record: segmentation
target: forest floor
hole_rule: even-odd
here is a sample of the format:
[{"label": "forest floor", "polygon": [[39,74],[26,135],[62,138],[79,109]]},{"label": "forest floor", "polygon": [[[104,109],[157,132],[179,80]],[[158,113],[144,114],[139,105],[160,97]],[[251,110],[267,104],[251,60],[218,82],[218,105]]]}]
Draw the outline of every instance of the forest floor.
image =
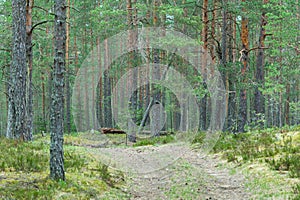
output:
[{"label": "forest floor", "polygon": [[200,147],[203,134],[199,133],[192,135],[191,140],[185,141],[179,140],[178,134],[138,140],[135,144],[125,142],[125,135],[109,135],[105,136],[99,133],[77,133],[65,135],[64,150],[66,181],[52,181],[49,177],[49,151],[50,137],[36,136],[34,141],[26,143],[17,141],[12,141],[1,137],[0,150],[0,199],[68,199],[145,200],[149,199],[192,200],[204,200],[208,199],[215,200],[261,199],[300,200],[300,126],[296,129],[284,131],[275,129],[241,134],[236,136],[225,132],[214,147],[212,152],[208,154],[203,152]]},{"label": "forest floor", "polygon": [[[207,199],[222,200],[250,199],[251,193],[245,188],[245,179],[242,173],[234,173],[229,169],[222,167],[225,162],[214,156],[209,156],[199,151],[193,150],[186,144],[182,143],[174,143],[157,146],[146,146],[131,148],[118,147],[110,148],[92,149],[88,150],[99,160],[104,160],[116,168],[125,172],[127,179],[127,188],[123,188],[124,192],[129,193],[132,199],[146,200],[151,199],[196,199],[203,200]],[[109,195],[105,194],[105,198],[109,198]]]},{"label": "forest floor", "polygon": [[[171,137],[166,136],[158,139],[141,141],[138,145],[134,144],[125,145],[121,135],[118,142],[113,136],[104,148],[91,148],[92,144],[87,151],[97,160],[99,160],[113,169],[121,171],[125,174],[126,186],[121,189],[128,196],[118,199],[136,199],[140,200],[153,199],[197,199],[202,200],[211,199],[215,200],[258,199],[276,199],[280,200],[289,199],[293,199],[294,195],[299,193],[299,186],[300,180],[296,175],[291,179],[290,172],[284,169],[288,164],[298,174],[297,170],[299,169],[298,161],[299,143],[299,131],[293,132],[280,133],[281,139],[278,134],[278,130],[267,130],[264,132],[255,132],[242,135],[236,138],[232,134],[220,139],[216,147],[222,149],[208,154],[203,152],[199,146],[191,141],[187,142],[169,141]],[[265,160],[272,160],[273,157],[276,161],[271,166],[278,165],[280,170],[273,170]],[[103,199],[115,199],[115,195],[111,197],[109,193],[104,193]],[[192,140],[197,141],[201,135],[194,135]],[[272,139],[279,137],[278,141]],[[298,189],[294,190],[297,184]],[[293,153],[295,156],[292,160]],[[292,135],[293,139],[289,137]],[[298,199],[299,195],[295,198]]]}]

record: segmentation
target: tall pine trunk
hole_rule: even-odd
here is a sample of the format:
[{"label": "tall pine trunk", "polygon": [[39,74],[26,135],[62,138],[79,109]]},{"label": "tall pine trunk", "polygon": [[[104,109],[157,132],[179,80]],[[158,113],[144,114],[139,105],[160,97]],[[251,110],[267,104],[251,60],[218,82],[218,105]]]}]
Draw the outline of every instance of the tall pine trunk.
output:
[{"label": "tall pine trunk", "polygon": [[[246,77],[246,72],[248,67],[249,39],[248,20],[248,19],[243,16],[242,18],[241,37],[242,45],[241,56],[240,61],[242,62],[241,77],[242,82],[240,83],[242,88],[240,90],[239,114],[238,128],[238,132],[244,132],[245,130],[245,126],[247,122],[247,97],[246,82],[247,78]],[[241,0],[244,2],[247,0]]]},{"label": "tall pine trunk", "polygon": [[12,62],[10,67],[9,90],[8,115],[7,132],[6,136],[9,138],[12,138],[24,140],[28,137],[26,137],[27,128],[26,124],[27,120],[26,109],[26,78],[27,74],[26,61],[26,1],[20,0],[12,0],[12,6],[13,28],[12,30],[13,34],[13,39]]},{"label": "tall pine trunk", "polygon": [[[256,88],[255,89],[255,98],[254,107],[256,114],[260,114],[264,113],[264,98],[260,89],[260,87],[263,87],[264,83],[264,43],[266,35],[265,27],[267,24],[266,12],[264,10],[261,16],[260,32],[259,41],[259,46],[257,58],[256,63],[256,72],[255,76],[257,84]],[[263,0],[264,4],[268,3],[268,0]]]},{"label": "tall pine trunk", "polygon": [[64,84],[65,62],[66,33],[66,6],[64,0],[56,0],[54,8],[55,14],[55,21],[54,40],[55,38],[54,67],[52,73],[52,86],[51,97],[50,120],[50,135],[51,139],[50,150],[50,178],[57,180],[65,180],[64,163],[63,150],[64,116]]},{"label": "tall pine trunk", "polygon": [[102,82],[103,80],[102,76],[101,59],[101,50],[103,49],[100,49],[100,39],[98,36],[96,41],[97,45],[97,60],[98,66],[97,66],[99,70],[99,74],[101,74],[99,78],[99,83],[98,81],[96,96],[98,97],[96,98],[97,104],[96,108],[97,114],[97,118],[100,126],[101,128],[104,124],[103,119],[103,105],[102,107],[103,95]]},{"label": "tall pine trunk", "polygon": [[[112,116],[111,97],[111,80],[109,76],[109,66],[105,67],[106,69],[103,74],[104,88],[104,101],[103,99],[104,107],[104,121],[105,127],[112,127],[113,125],[112,120]],[[105,40],[105,62],[104,60],[105,65],[108,65],[109,61],[109,51],[108,42],[109,41]]]},{"label": "tall pine trunk", "polygon": [[[71,131],[71,99],[70,80],[70,68],[69,63],[70,65],[69,56],[69,52],[70,34],[70,26],[68,22],[66,25],[66,52],[65,56],[66,60],[66,75],[65,79],[66,85],[66,127],[67,125],[66,129],[67,133],[70,133]],[[67,21],[71,20],[70,19],[70,0],[67,0],[68,7],[65,9],[67,9],[66,13]]]},{"label": "tall pine trunk", "polygon": [[26,31],[27,35],[26,40],[26,54],[28,66],[28,73],[27,94],[27,131],[25,140],[32,140],[33,130],[33,93],[32,72],[33,63],[32,34],[32,9],[34,5],[34,1],[32,0],[27,0],[26,3]]},{"label": "tall pine trunk", "polygon": [[[202,34],[203,48],[205,52],[204,53],[202,56],[201,61],[202,67],[201,72],[204,79],[205,81],[206,79],[207,74],[206,67],[207,63],[206,62],[207,58],[208,42],[208,22],[209,24],[208,17],[208,0],[204,0],[203,2],[202,21],[203,23]],[[201,113],[201,117],[200,115],[201,123],[201,128],[205,130],[207,127],[207,108],[208,98],[206,94],[201,100],[201,109],[200,107]],[[203,84],[205,85],[204,81]]]},{"label": "tall pine trunk", "polygon": [[[226,116],[228,119],[229,93],[229,69],[228,71],[226,64],[227,66],[227,10],[226,6],[227,1],[225,0],[223,0],[222,3],[222,31],[221,50],[221,64],[225,72],[225,77],[226,93],[226,97],[225,108]],[[227,125],[227,124],[228,123],[224,124]]]}]

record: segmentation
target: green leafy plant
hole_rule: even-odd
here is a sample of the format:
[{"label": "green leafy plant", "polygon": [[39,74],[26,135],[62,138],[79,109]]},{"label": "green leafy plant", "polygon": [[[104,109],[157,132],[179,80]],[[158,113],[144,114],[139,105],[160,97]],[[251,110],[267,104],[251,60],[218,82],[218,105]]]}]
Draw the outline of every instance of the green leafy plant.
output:
[{"label": "green leafy plant", "polygon": [[[275,170],[288,171],[291,178],[295,178],[300,177],[300,147],[294,144],[295,142],[291,136],[287,136],[283,133],[289,131],[289,129],[267,129],[265,130],[255,131],[251,132],[238,134],[222,133],[220,138],[213,149],[215,153],[222,152],[222,156],[229,162],[244,162],[248,161],[259,160],[268,163],[271,169]],[[278,133],[282,134],[282,139],[278,139]]]},{"label": "green leafy plant", "polygon": [[84,167],[87,163],[86,164],[86,159],[82,156],[74,152],[75,151],[66,150],[64,154],[65,162],[64,164],[67,171],[77,171]]},{"label": "green leafy plant", "polygon": [[143,139],[140,140],[136,142],[133,146],[135,147],[139,146],[143,146],[159,144],[165,144],[173,142],[175,140],[174,136],[170,135],[163,135],[165,136],[154,137]]},{"label": "green leafy plant", "polygon": [[297,184],[293,186],[293,191],[295,195],[293,198],[293,200],[300,200],[300,184]]},{"label": "green leafy plant", "polygon": [[0,170],[5,171],[5,170],[14,171],[38,172],[45,170],[48,166],[49,157],[46,151],[42,151],[45,147],[43,143],[23,143],[16,141],[12,141],[2,138],[0,146]]}]

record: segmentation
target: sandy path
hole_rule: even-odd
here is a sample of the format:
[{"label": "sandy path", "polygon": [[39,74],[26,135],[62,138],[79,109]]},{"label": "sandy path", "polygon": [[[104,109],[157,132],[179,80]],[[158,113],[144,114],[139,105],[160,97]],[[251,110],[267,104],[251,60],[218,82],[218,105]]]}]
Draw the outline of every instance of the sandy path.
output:
[{"label": "sandy path", "polygon": [[111,167],[124,171],[128,178],[126,192],[130,193],[132,197],[130,199],[148,200],[149,199],[198,199],[235,200],[250,199],[249,193],[245,189],[243,176],[239,173],[231,174],[228,169],[218,167],[221,160],[212,157],[200,152],[190,149],[187,144],[170,144],[159,146],[147,146],[135,148],[95,148],[88,150],[97,158],[103,160]]}]

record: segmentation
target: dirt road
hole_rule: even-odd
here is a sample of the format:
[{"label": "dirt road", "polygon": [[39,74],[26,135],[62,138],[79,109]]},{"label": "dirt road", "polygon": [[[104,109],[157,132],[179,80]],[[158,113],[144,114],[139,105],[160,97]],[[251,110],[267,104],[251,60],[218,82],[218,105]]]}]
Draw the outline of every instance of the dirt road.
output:
[{"label": "dirt road", "polygon": [[125,172],[127,179],[128,187],[124,191],[129,193],[132,199],[146,200],[151,199],[192,199],[235,200],[250,199],[250,196],[245,187],[243,175],[239,173],[230,173],[230,170],[220,167],[221,160],[205,154],[199,151],[193,150],[185,143],[171,144],[158,146],[130,147],[99,148],[90,150],[93,155],[107,164],[112,167]]}]

